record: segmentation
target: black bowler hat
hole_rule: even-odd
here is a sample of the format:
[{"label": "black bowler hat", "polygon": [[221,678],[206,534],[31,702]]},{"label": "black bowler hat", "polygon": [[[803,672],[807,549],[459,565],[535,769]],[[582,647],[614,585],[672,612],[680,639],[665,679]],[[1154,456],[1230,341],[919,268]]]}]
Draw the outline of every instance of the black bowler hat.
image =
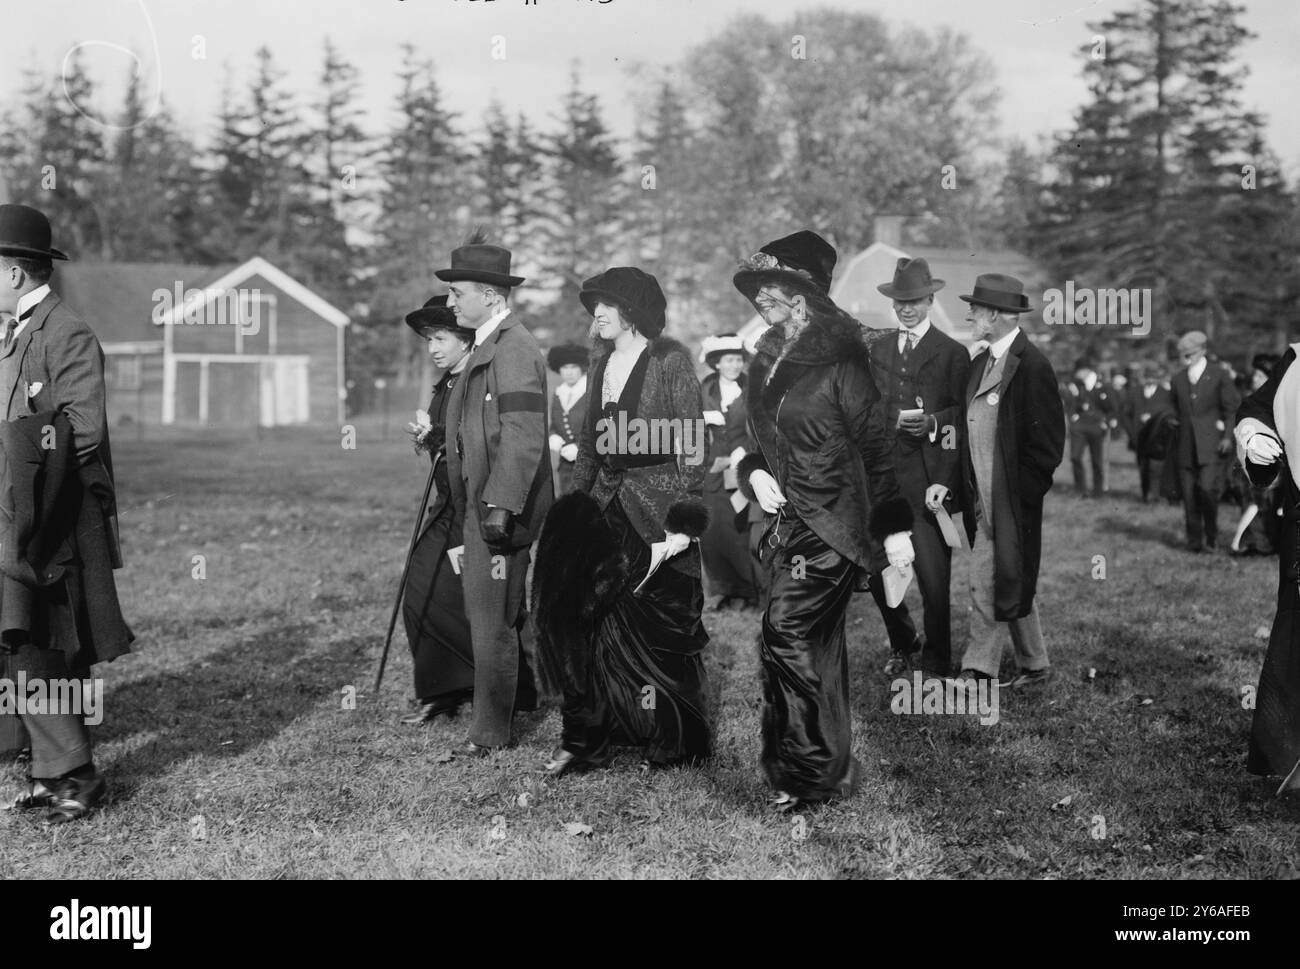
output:
[{"label": "black bowler hat", "polygon": [[928,263],[924,258],[900,258],[897,262],[892,282],[878,285],[878,291],[890,298],[902,301],[911,301],[921,299],[938,291],[944,287],[945,280],[932,277]]},{"label": "black bowler hat", "polygon": [[422,308],[408,313],[404,318],[405,323],[421,337],[426,338],[434,331],[440,329],[448,330],[471,341],[476,338],[476,329],[471,327],[463,327],[459,325],[454,311],[447,307],[448,296],[438,295],[428,300]]},{"label": "black bowler hat", "polygon": [[666,299],[655,276],[634,267],[614,267],[583,282],[579,297],[585,308],[594,315],[597,302],[606,302],[618,307],[628,321],[634,325],[638,333],[650,339],[658,337],[666,326]]},{"label": "black bowler hat", "polygon": [[577,344],[570,343],[560,345],[550,348],[547,355],[547,364],[549,369],[558,373],[563,366],[574,365],[581,367],[584,373],[589,369],[589,352],[586,348]]},{"label": "black bowler hat", "polygon": [[1017,314],[1027,312],[1032,309],[1025,294],[1022,281],[1010,275],[994,273],[987,273],[978,275],[972,294],[958,296],[962,300],[971,304],[989,307],[1000,311]]},{"label": "black bowler hat", "polygon": [[22,204],[8,203],[0,205],[0,255],[8,255],[28,257],[43,257],[60,260],[68,260],[67,255],[51,246],[52,231],[48,218],[37,209]]},{"label": "black bowler hat", "polygon": [[526,278],[510,275],[511,251],[495,245],[472,243],[453,250],[450,268],[436,271],[435,276],[444,282],[470,281],[513,288],[523,283]]},{"label": "black bowler hat", "polygon": [[809,230],[803,230],[769,243],[748,259],[741,270],[734,275],[733,284],[752,304],[763,285],[780,284],[797,292],[818,296],[828,295],[837,258],[834,247],[819,235]]}]

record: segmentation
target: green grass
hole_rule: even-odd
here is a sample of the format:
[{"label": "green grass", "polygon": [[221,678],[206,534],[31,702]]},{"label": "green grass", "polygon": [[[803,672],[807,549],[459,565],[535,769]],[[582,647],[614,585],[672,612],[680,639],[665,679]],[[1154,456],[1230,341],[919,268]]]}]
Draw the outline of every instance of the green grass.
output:
[{"label": "green grass", "polygon": [[[334,433],[288,431],[196,439],[156,431],[115,441],[127,568],[118,574],[125,612],[139,636],[138,653],[98,669],[106,679],[106,720],[96,731],[97,760],[112,784],[108,806],[84,823],[51,830],[30,814],[0,813],[0,876],[92,878],[645,877],[940,877],[1144,878],[1295,877],[1300,864],[1300,799],[1274,800],[1271,785],[1244,773],[1244,751],[1251,713],[1241,705],[1241,687],[1256,684],[1276,589],[1276,561],[1193,557],[1179,551],[1181,511],[1135,503],[1132,465],[1117,468],[1114,498],[1081,502],[1060,488],[1048,500],[1040,610],[1057,680],[1040,698],[1002,692],[1000,724],[982,728],[975,717],[894,717],[880,667],[887,655],[882,625],[869,596],[856,596],[849,619],[856,752],[866,771],[857,797],[798,819],[772,815],[758,764],[759,690],[754,616],[706,614],[717,755],[707,767],[641,774],[630,752],[607,770],[545,783],[537,771],[558,737],[558,714],[551,707],[516,720],[517,745],[483,762],[446,761],[446,752],[464,735],[465,719],[418,730],[397,725],[410,697],[410,659],[399,627],[382,692],[372,694],[374,671],[425,470],[395,430],[384,443],[377,424],[360,424],[357,450],[345,451]],[[953,566],[957,642],[965,628],[965,552]],[[193,579],[193,555],[205,555],[206,579]],[[1106,579],[1093,579],[1094,555],[1106,555]],[[357,688],[356,709],[343,709],[346,686]],[[565,830],[576,821],[592,828],[589,836]]]}]

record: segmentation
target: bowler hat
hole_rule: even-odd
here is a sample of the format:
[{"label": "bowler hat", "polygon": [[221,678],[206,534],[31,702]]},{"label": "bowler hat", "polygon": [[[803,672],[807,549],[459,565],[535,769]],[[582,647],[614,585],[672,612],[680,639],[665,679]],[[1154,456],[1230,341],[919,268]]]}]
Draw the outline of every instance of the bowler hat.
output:
[{"label": "bowler hat", "polygon": [[809,230],[802,230],[764,245],[733,277],[733,284],[752,304],[763,285],[778,284],[800,293],[822,296],[828,295],[837,258],[834,247],[819,235]]},{"label": "bowler hat", "polygon": [[905,258],[898,258],[892,282],[878,285],[878,291],[890,298],[902,301],[909,301],[921,299],[936,292],[944,287],[945,280],[932,277],[928,263],[924,258]]},{"label": "bowler hat", "polygon": [[510,275],[511,251],[498,246],[485,244],[471,244],[452,250],[451,267],[434,272],[436,277],[444,282],[470,281],[506,287],[519,286],[526,278]]},{"label": "bowler hat", "polygon": [[710,367],[716,369],[721,356],[728,354],[739,354],[746,358],[750,355],[746,350],[740,336],[734,333],[728,333],[715,336],[704,337],[701,348],[700,360]]},{"label": "bowler hat", "polygon": [[1017,314],[1027,312],[1032,309],[1024,292],[1024,286],[1021,280],[1009,275],[996,273],[978,274],[972,294],[958,296],[964,301],[971,304],[989,307],[1000,311]]},{"label": "bowler hat", "polygon": [[51,246],[52,231],[48,218],[40,211],[29,206],[15,203],[0,204],[0,254],[30,257],[43,257],[67,261],[67,255]]},{"label": "bowler hat", "polygon": [[419,309],[406,314],[404,321],[409,327],[422,337],[427,337],[433,331],[439,329],[448,330],[467,338],[472,341],[476,335],[476,329],[471,327],[463,327],[459,325],[454,311],[447,307],[448,296],[439,295],[431,298]]},{"label": "bowler hat", "polygon": [[547,355],[547,364],[549,369],[558,373],[563,366],[570,365],[580,366],[585,373],[589,366],[589,353],[586,347],[576,344],[570,343],[555,346],[549,349]]},{"label": "bowler hat", "polygon": [[617,306],[641,334],[652,340],[661,334],[666,324],[666,299],[655,276],[634,267],[614,267],[583,282],[579,298],[588,312],[594,313],[597,302],[606,302]]}]

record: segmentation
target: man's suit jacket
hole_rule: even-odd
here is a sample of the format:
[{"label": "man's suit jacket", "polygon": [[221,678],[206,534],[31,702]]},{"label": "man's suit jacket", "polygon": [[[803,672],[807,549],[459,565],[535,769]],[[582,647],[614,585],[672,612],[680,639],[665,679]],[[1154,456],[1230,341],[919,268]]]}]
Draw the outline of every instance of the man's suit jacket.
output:
[{"label": "man's suit jacket", "polygon": [[[930,484],[941,484],[949,489],[949,512],[962,510],[964,494],[961,478],[961,439],[965,432],[964,412],[970,360],[967,349],[932,324],[903,362],[898,345],[898,330],[892,337],[877,339],[871,343],[871,370],[884,405],[886,425],[894,441],[892,453],[895,472],[901,492],[917,513],[924,508],[924,494]],[[934,416],[938,427],[933,442],[927,434],[919,438],[897,430],[899,410],[919,408]]]},{"label": "man's suit jacket", "polygon": [[[986,348],[972,362],[966,395],[967,409],[997,407],[997,418],[991,472],[993,509],[984,508],[993,526],[995,553],[995,618],[1001,622],[1025,617],[1032,608],[1041,557],[1042,503],[1064,454],[1065,424],[1063,404],[1052,365],[1021,331],[1007,351],[996,383],[984,379],[990,353]],[[969,439],[962,450],[966,487],[973,508],[978,489]],[[974,513],[964,517],[968,538],[974,544],[977,528]]]},{"label": "man's suit jacket", "polygon": [[1076,428],[1082,430],[1107,429],[1117,410],[1114,390],[1099,377],[1090,391],[1078,378],[1070,380],[1066,389],[1066,412],[1072,430]]},{"label": "man's suit jacket", "polygon": [[548,445],[546,365],[536,342],[517,315],[511,312],[475,351],[452,393],[447,412],[447,455],[450,491],[463,515],[472,501],[476,519],[481,522],[491,505],[511,511],[510,547],[523,548],[535,542],[554,497]]},{"label": "man's suit jacket", "polygon": [[1179,466],[1188,468],[1216,463],[1220,460],[1219,447],[1221,442],[1231,442],[1234,418],[1241,401],[1240,394],[1226,368],[1220,363],[1209,361],[1195,386],[1190,382],[1187,367],[1176,373],[1171,382],[1175,413],[1179,423],[1178,452]]}]

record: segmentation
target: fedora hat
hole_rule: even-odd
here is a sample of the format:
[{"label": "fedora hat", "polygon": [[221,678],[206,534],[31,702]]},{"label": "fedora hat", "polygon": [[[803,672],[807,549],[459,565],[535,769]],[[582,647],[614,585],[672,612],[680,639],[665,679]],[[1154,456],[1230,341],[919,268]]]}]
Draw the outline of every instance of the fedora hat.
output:
[{"label": "fedora hat", "polygon": [[799,293],[823,297],[828,295],[837,258],[834,247],[818,234],[809,230],[802,230],[767,244],[745,262],[741,270],[734,275],[733,284],[752,304],[763,285],[779,284]]},{"label": "fedora hat", "polygon": [[589,353],[586,347],[572,343],[555,346],[549,349],[547,355],[547,365],[549,369],[558,373],[563,366],[570,365],[576,365],[582,368],[585,374],[589,367]]},{"label": "fedora hat", "polygon": [[945,280],[932,277],[928,263],[924,258],[905,258],[898,258],[892,282],[878,285],[878,291],[890,298],[902,301],[909,301],[921,299],[938,291],[945,286]]},{"label": "fedora hat", "polygon": [[996,273],[987,273],[978,275],[972,294],[958,296],[961,300],[974,305],[979,305],[1010,313],[1027,313],[1031,308],[1027,298],[1024,293],[1024,286],[1021,280],[1009,275]]},{"label": "fedora hat", "polygon": [[67,255],[51,246],[52,231],[48,218],[37,209],[21,204],[8,203],[0,205],[0,254],[30,257],[42,257],[67,261]]},{"label": "fedora hat", "polygon": [[420,308],[405,315],[404,320],[407,326],[423,338],[427,338],[435,330],[444,329],[460,335],[472,341],[476,336],[476,328],[459,326],[454,312],[447,307],[448,296],[439,295],[431,298]]},{"label": "fedora hat", "polygon": [[450,268],[435,271],[435,276],[444,282],[471,281],[506,287],[514,287],[523,283],[526,278],[510,275],[511,252],[499,246],[473,243],[453,250]]},{"label": "fedora hat", "polygon": [[721,356],[728,354],[739,354],[747,359],[750,355],[746,349],[742,339],[737,333],[727,333],[714,336],[706,336],[702,342],[700,360],[711,368],[716,369]]},{"label": "fedora hat", "polygon": [[666,299],[655,276],[634,267],[613,267],[583,282],[579,298],[588,312],[594,314],[597,302],[606,302],[619,307],[638,332],[650,339],[658,337],[666,326]]}]

